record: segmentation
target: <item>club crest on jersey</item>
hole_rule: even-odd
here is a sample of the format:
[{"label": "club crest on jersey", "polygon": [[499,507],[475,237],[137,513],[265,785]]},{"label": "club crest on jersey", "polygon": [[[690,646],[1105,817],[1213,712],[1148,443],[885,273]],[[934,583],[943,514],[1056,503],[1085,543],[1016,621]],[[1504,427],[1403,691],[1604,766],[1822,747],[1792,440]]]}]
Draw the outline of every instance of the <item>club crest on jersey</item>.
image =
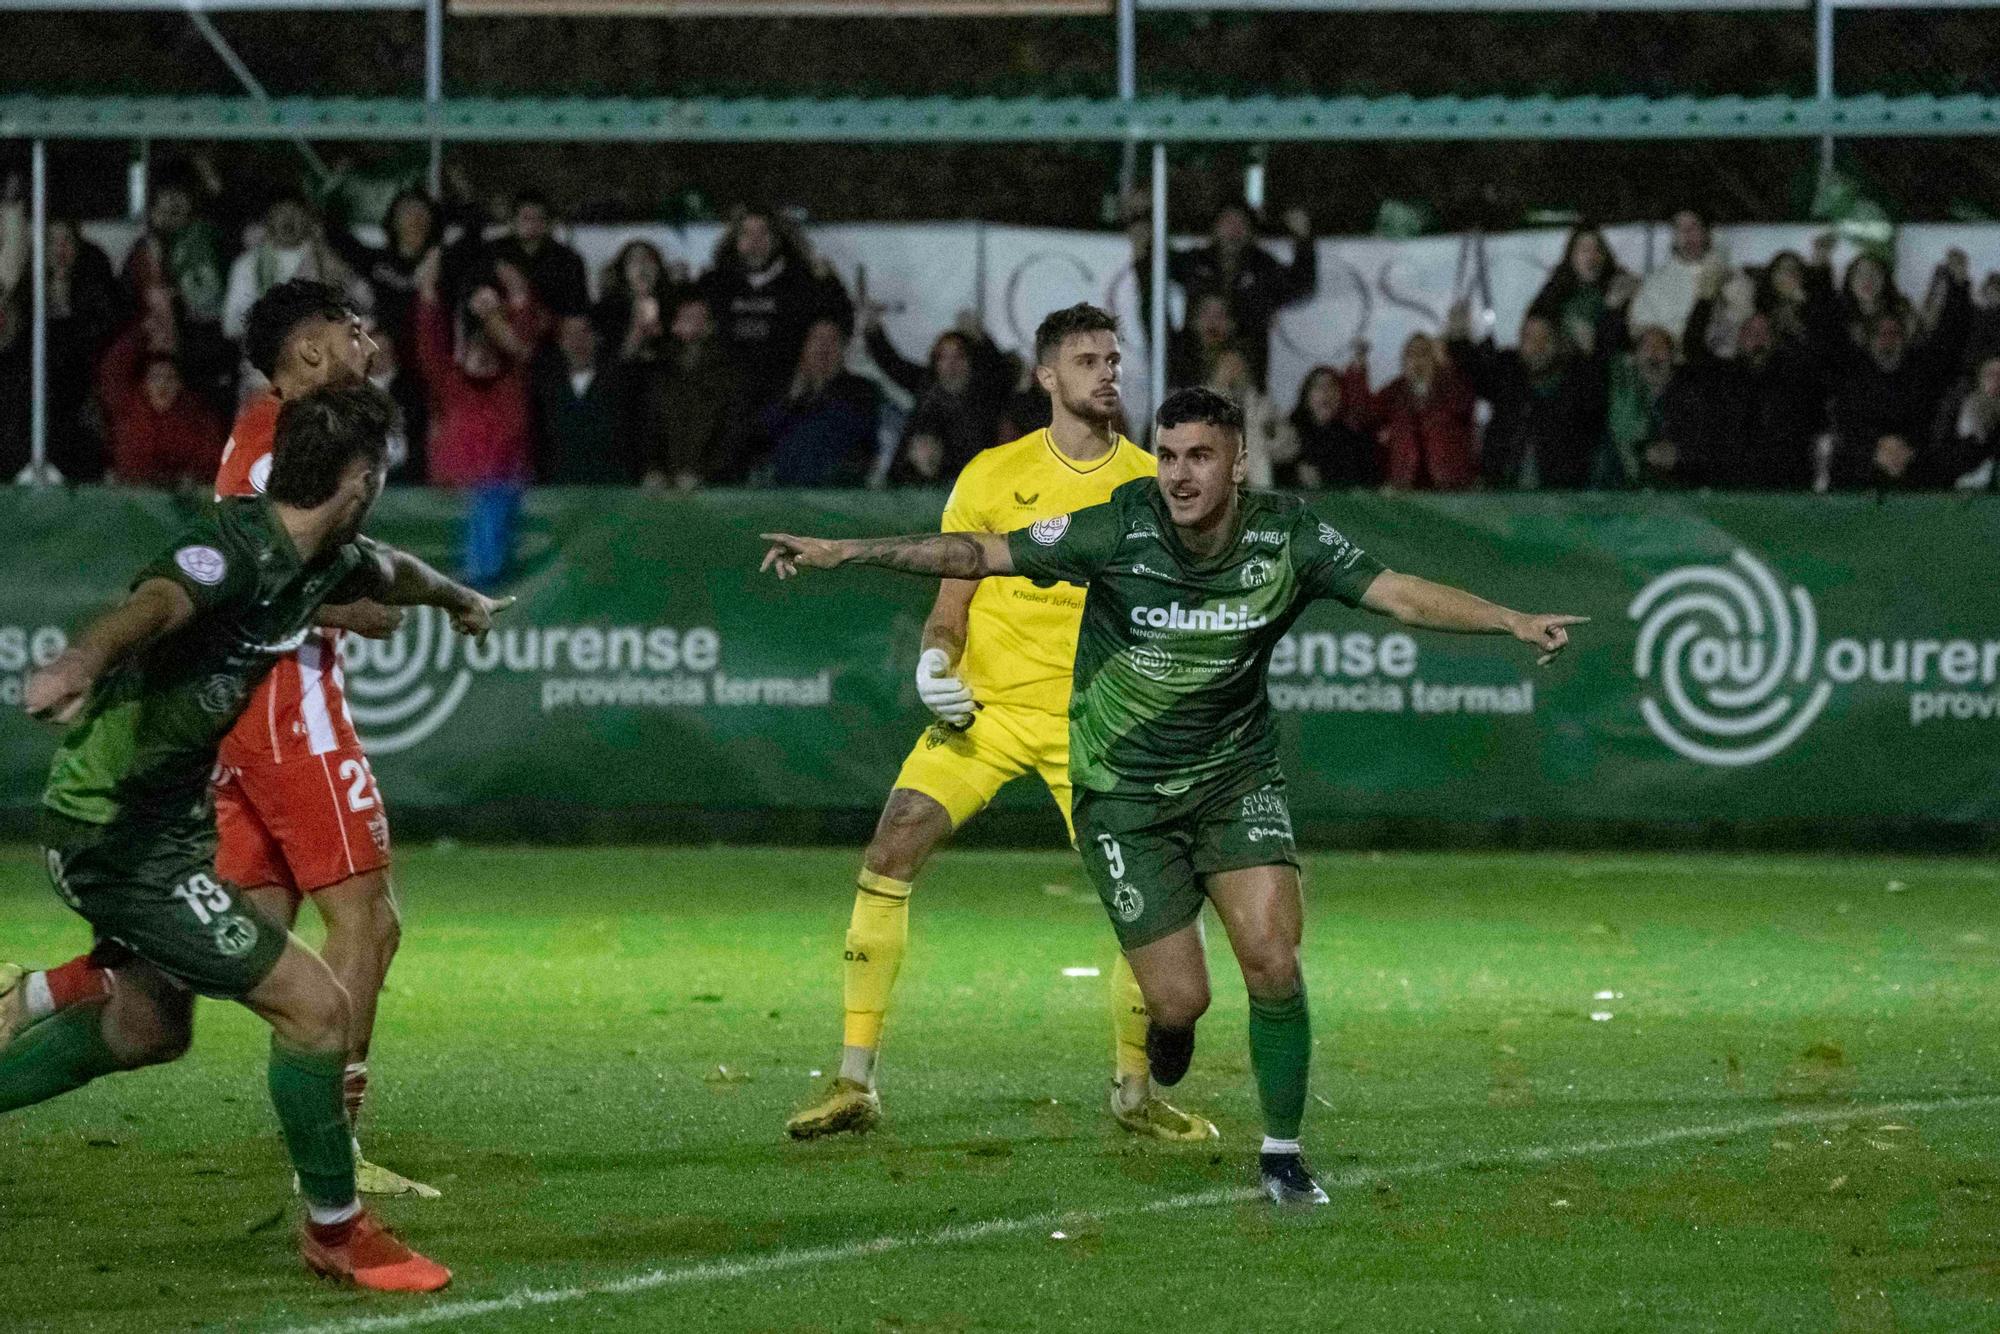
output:
[{"label": "club crest on jersey", "polygon": [[265,495],[272,469],[274,455],[266,454],[258,459],[249,469],[248,480],[255,493],[259,495]]},{"label": "club crest on jersey", "polygon": [[1053,546],[1064,536],[1070,525],[1070,516],[1065,514],[1039,520],[1030,526],[1029,533],[1032,540],[1039,545]]},{"label": "club crest on jersey", "polygon": [[1244,562],[1240,569],[1240,579],[1244,589],[1253,589],[1261,587],[1270,582],[1275,573],[1276,567],[1274,561],[1261,557],[1254,557]]},{"label": "club crest on jersey", "polygon": [[214,925],[213,940],[218,952],[227,958],[240,958],[249,953],[255,946],[259,937],[259,929],[253,920],[241,915],[229,914],[219,918]]},{"label": "club crest on jersey", "polygon": [[1119,882],[1114,887],[1112,906],[1119,920],[1128,924],[1137,921],[1144,911],[1145,903],[1142,893],[1135,887],[1125,882]]},{"label": "club crest on jersey", "polygon": [[220,584],[226,575],[227,569],[226,559],[218,549],[203,544],[181,548],[174,556],[175,565],[189,578],[198,584],[212,587]]}]

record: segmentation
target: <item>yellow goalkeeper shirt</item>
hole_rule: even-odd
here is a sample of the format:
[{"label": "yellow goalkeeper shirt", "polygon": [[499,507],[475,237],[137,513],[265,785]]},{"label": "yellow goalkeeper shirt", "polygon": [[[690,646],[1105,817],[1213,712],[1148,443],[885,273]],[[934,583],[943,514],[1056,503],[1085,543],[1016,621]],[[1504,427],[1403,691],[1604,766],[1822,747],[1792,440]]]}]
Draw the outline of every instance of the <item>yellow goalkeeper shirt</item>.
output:
[{"label": "yellow goalkeeper shirt", "polygon": [[[1067,584],[1039,588],[1023,577],[983,579],[970,605],[965,650],[957,670],[979,703],[1037,710],[1063,719],[1067,716],[1084,590]],[[940,530],[1003,533],[1106,502],[1115,488],[1131,479],[1156,476],[1157,464],[1150,454],[1121,435],[1109,454],[1085,464],[1068,458],[1044,428],[1013,442],[981,451],[962,471],[946,503]]]}]

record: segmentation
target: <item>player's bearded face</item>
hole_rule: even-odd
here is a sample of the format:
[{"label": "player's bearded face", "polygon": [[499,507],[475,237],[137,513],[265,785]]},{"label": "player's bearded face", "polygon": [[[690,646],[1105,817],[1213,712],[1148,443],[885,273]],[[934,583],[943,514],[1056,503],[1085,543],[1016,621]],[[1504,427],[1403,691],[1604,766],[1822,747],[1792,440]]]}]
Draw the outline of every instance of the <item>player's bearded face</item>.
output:
[{"label": "player's bearded face", "polygon": [[367,379],[378,347],[358,316],[351,315],[343,322],[325,321],[315,330],[314,339],[324,384],[337,387],[358,384]]},{"label": "player's bearded face", "polygon": [[1093,426],[1109,425],[1118,419],[1122,410],[1120,394],[1121,358],[1115,335],[1107,332],[1072,336],[1066,340],[1058,352],[1053,369],[1055,384],[1051,392],[1068,414]]}]

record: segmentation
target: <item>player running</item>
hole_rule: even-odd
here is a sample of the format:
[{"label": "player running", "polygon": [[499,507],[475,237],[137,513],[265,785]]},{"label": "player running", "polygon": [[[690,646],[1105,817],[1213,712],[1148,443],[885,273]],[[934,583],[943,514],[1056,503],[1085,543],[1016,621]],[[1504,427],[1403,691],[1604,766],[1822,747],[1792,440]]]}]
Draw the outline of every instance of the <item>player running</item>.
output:
[{"label": "player running", "polygon": [[[339,655],[340,628],[376,635],[393,634],[403,613],[366,601],[322,610],[318,627],[264,677],[220,748],[216,800],[219,836],[216,870],[220,878],[238,886],[267,917],[291,926],[303,897],[310,897],[326,926],[322,955],[350,997],[352,1025],[344,1073],[344,1099],[350,1125],[357,1131],[368,1081],[368,1058],[380,992],[400,940],[400,919],[389,875],[389,831],[381,797],[347,709]],[[271,470],[273,434],[280,404],[323,387],[361,384],[376,346],[340,290],[317,280],[294,279],[271,288],[248,312],[245,357],[270,382],[272,392],[251,399],[239,414],[216,478],[216,498],[262,495]],[[53,969],[20,977],[16,987],[0,976],[0,1043],[16,1029],[73,1004],[101,999],[115,978],[90,954]],[[363,1194],[437,1196],[437,1190],[361,1158],[357,1140],[358,1171]]]},{"label": "player running", "polygon": [[[925,625],[916,676],[918,694],[939,720],[920,739],[901,768],[864,856],[844,950],[844,1036],[840,1069],[827,1095],[789,1118],[787,1132],[801,1139],[868,1130],[881,1120],[877,1060],[891,993],[907,947],[911,883],[930,855],[959,827],[986,807],[1005,783],[1030,772],[1038,773],[1069,824],[1070,804],[1068,710],[1077,631],[1084,600],[1080,589],[1035,587],[1025,579],[946,579]],[[1120,360],[1114,317],[1087,303],[1050,313],[1035,333],[1036,376],[1052,404],[1052,426],[972,458],[946,501],[942,528],[997,533],[1104,502],[1123,482],[1155,475],[1153,457],[1118,433]],[[1202,1140],[1217,1135],[1211,1122],[1175,1108],[1153,1091],[1145,1051],[1146,1013],[1137,982],[1121,954],[1111,977],[1115,1067],[1110,1108],[1120,1124],[1134,1133],[1170,1140]]]},{"label": "player running", "polygon": [[1069,710],[1077,844],[1139,982],[1151,1018],[1146,1040],[1154,1080],[1172,1086],[1192,1060],[1195,1024],[1211,999],[1199,917],[1205,897],[1215,905],[1244,976],[1250,1006],[1249,1041],[1265,1132],[1259,1163],[1262,1188],[1275,1203],[1327,1203],[1299,1150],[1312,1040],[1299,952],[1302,926],[1302,887],[1265,685],[1272,648],[1311,600],[1331,597],[1423,629],[1512,635],[1553,658],[1583,616],[1520,614],[1456,589],[1388,570],[1294,498],[1246,491],[1242,411],[1213,390],[1187,388],[1169,396],[1156,415],[1157,482],[1126,483],[1106,503],[999,535],[973,532],[844,541],[771,534],[763,565],[781,577],[853,563],[953,579],[1005,576],[1088,585]]},{"label": "player running", "polygon": [[414,558],[359,538],[359,528],[383,487],[393,401],[365,385],[324,390],[284,404],[266,497],[219,501],[137,576],[125,603],[92,623],[63,655],[28,679],[24,705],[36,717],[72,724],[55,753],[41,811],[42,841],[55,890],[91,925],[104,952],[117,954],[118,984],[103,1003],[71,1008],[28,1030],[0,1053],[0,1113],[40,1103],[110,1073],[177,1059],[188,1048],[196,993],[240,1001],[273,1026],[268,1086],[308,1211],[298,1245],[311,1270],[376,1290],[433,1291],[447,1284],[451,1273],[398,1242],[357,1200],[352,1142],[342,1103],[342,1073],[351,1027],[347,994],[321,958],[213,871],[216,837],[210,777],[220,743],[262,677],[310,631],[321,604],[370,597],[393,605],[438,605],[462,633],[485,634],[501,604],[454,583]]}]

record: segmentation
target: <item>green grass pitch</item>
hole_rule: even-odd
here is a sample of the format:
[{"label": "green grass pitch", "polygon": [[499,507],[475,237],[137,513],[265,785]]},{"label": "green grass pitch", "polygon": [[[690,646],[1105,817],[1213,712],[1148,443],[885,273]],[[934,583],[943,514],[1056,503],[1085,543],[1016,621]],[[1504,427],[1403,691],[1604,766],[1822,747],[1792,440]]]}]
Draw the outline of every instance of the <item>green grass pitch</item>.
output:
[{"label": "green grass pitch", "polygon": [[[1215,1116],[1226,1138],[1212,1150],[1133,1143],[1104,1114],[1109,1044],[1105,982],[1063,974],[1111,962],[1108,924],[1068,854],[947,852],[922,880],[884,1063],[887,1125],[869,1139],[795,1146],[780,1128],[838,1053],[838,946],[850,903],[853,854],[827,851],[434,849],[402,857],[407,937],[383,1009],[366,1141],[377,1159],[443,1188],[441,1202],[389,1202],[386,1216],[458,1274],[439,1299],[370,1298],[315,1284],[296,1265],[287,1177],[264,1092],[260,1026],[230,1006],[203,1005],[193,1055],[175,1067],[125,1075],[0,1122],[0,1329],[346,1328],[937,1331],[1038,1330],[1996,1330],[2000,1316],[2000,870],[1970,860],[1344,854],[1310,859],[1306,956],[1317,1037],[1308,1151],[1335,1194],[1334,1208],[1284,1215],[1244,1200],[1257,1133],[1240,982],[1214,930],[1216,998],[1180,1101]],[[39,963],[67,958],[82,938],[25,847],[0,851],[0,954]]]}]

